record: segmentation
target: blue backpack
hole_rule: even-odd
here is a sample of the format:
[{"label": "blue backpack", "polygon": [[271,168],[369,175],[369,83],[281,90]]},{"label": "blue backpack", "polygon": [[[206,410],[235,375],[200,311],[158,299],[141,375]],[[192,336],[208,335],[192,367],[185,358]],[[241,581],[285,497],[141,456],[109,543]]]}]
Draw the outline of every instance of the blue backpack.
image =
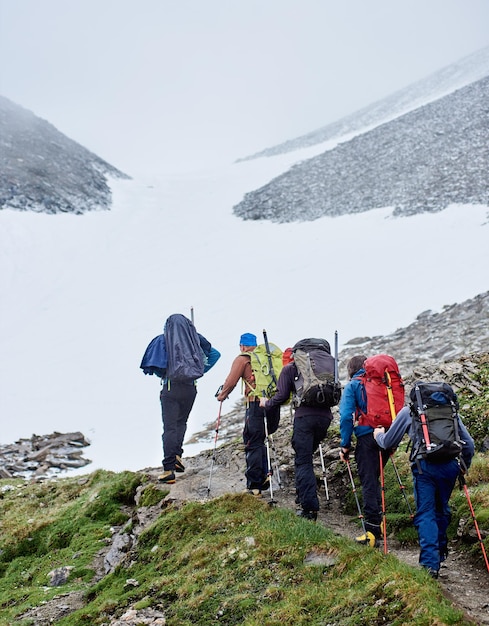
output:
[{"label": "blue backpack", "polygon": [[173,314],[166,320],[164,332],[167,356],[167,367],[166,378],[172,381],[183,382],[187,382],[195,380],[203,376],[205,367],[204,354],[198,334],[192,322],[182,314]]}]

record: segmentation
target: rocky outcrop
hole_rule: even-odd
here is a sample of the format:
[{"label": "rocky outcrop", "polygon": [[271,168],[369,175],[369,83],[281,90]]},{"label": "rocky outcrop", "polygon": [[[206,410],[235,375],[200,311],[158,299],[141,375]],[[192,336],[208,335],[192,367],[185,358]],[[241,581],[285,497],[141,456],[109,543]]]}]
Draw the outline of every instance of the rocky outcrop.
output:
[{"label": "rocky outcrop", "polygon": [[426,311],[419,314],[414,322],[405,328],[400,328],[390,335],[373,337],[359,337],[348,341],[339,355],[340,376],[343,382],[347,380],[346,367],[348,361],[354,354],[364,354],[368,356],[379,353],[392,354],[396,359],[404,376],[422,364],[432,362],[435,367],[441,363],[465,355],[487,351],[489,344],[489,291],[461,303],[445,306],[441,312]]},{"label": "rocky outcrop", "polygon": [[81,432],[65,433],[66,434],[55,432],[49,435],[38,436],[34,434],[30,439],[21,439],[12,444],[0,445],[0,478],[20,477],[25,478],[47,478],[65,470],[80,468],[90,464],[90,460],[83,457],[83,449],[91,444]]}]

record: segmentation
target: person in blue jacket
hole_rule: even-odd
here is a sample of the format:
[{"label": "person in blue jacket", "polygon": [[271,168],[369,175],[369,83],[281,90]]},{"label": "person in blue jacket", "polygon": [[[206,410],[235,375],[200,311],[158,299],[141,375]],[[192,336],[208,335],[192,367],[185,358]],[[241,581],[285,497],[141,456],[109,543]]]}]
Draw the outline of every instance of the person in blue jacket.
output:
[{"label": "person in blue jacket", "polygon": [[[350,380],[344,387],[339,407],[340,417],[340,432],[341,438],[340,459],[345,462],[349,459],[349,455],[352,445],[352,434],[356,436],[355,459],[362,488],[363,512],[366,533],[355,538],[357,542],[373,547],[377,545],[382,533],[381,529],[382,515],[380,476],[380,449],[373,437],[373,427],[366,425],[359,425],[358,420],[361,413],[367,412],[367,403],[365,387],[358,378],[365,373],[364,364],[367,357],[363,355],[355,355],[348,362],[347,369]],[[384,466],[389,458],[389,453],[381,451],[382,461]]]},{"label": "person in blue jacket", "polygon": [[[456,458],[445,462],[431,462],[423,458],[411,458],[411,467],[413,478],[416,509],[414,524],[418,533],[420,549],[419,562],[433,578],[438,578],[441,563],[447,558],[448,552],[447,530],[451,517],[449,500],[460,472],[465,473],[470,466],[475,449],[473,440],[459,416],[458,421],[459,434],[463,444],[461,455],[461,466]],[[398,414],[387,432],[382,428],[376,428],[373,435],[378,445],[385,449],[396,448],[406,433],[414,442],[415,436],[410,407],[405,405]]]}]

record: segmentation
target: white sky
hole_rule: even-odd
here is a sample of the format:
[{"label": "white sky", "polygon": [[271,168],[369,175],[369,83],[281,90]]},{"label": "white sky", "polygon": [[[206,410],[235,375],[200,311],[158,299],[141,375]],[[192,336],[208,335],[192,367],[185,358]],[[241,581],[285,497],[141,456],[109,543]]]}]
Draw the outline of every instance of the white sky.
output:
[{"label": "white sky", "polygon": [[316,129],[357,110],[489,44],[489,2],[485,0],[340,0],[95,0],[0,0],[0,93],[55,125],[60,131],[131,175],[200,168],[204,164],[226,162]]}]

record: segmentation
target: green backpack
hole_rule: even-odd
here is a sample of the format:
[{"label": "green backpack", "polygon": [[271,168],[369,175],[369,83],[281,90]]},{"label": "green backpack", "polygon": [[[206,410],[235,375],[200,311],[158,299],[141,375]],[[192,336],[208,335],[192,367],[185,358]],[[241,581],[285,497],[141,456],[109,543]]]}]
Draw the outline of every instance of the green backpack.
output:
[{"label": "green backpack", "polygon": [[264,397],[271,398],[275,393],[277,389],[277,381],[283,366],[282,361],[282,350],[272,343],[268,343],[268,351],[266,344],[260,344],[252,352],[242,352],[242,354],[250,357],[250,362],[254,376],[255,382],[255,388],[250,390],[249,397]]}]

